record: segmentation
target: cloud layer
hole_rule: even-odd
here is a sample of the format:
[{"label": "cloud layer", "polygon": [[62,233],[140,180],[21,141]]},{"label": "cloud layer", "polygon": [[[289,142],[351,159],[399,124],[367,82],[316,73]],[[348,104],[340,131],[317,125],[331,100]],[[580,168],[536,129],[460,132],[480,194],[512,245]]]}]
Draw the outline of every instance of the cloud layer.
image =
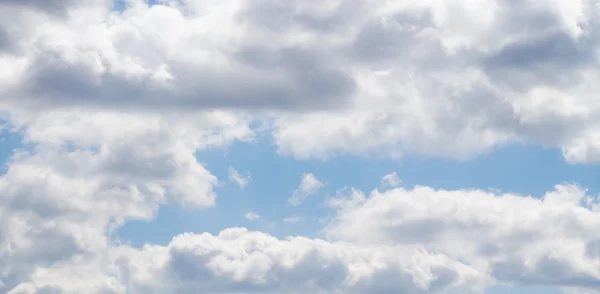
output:
[{"label": "cloud layer", "polygon": [[[242,228],[228,228],[217,234],[182,234],[164,246],[148,244],[141,249],[117,242],[112,233],[126,221],[153,219],[159,206],[168,203],[199,208],[215,206],[217,178],[195,159],[197,150],[224,147],[237,141],[250,141],[265,128],[282,155],[302,159],[324,159],[342,153],[396,157],[409,153],[466,159],[503,144],[524,142],[560,148],[568,162],[595,163],[600,161],[600,101],[593,96],[598,92],[598,7],[594,1],[506,1],[502,0],[405,2],[349,0],[319,1],[162,1],[154,6],[140,0],[127,0],[123,9],[103,0],[0,1],[0,117],[24,137],[25,147],[15,150],[0,181],[0,293],[390,293],[475,292],[497,283],[538,285],[547,284],[577,291],[592,291],[600,286],[600,207],[596,196],[575,185],[560,184],[540,198],[475,190],[443,191],[429,187],[399,188],[369,193],[349,189],[328,201],[333,213],[321,239],[294,237],[283,239]],[[325,185],[312,174],[306,174],[289,202],[295,206]],[[390,187],[401,185],[393,173],[384,180]],[[232,171],[232,178],[243,188],[248,181]]]},{"label": "cloud layer", "polygon": [[[502,144],[525,141],[562,148],[566,159],[572,162],[595,162],[599,160],[598,121],[600,106],[592,95],[597,91],[597,8],[592,1],[522,1],[518,3],[497,0],[406,3],[393,4],[386,1],[337,0],[324,5],[320,1],[251,2],[231,0],[217,2],[163,1],[156,5],[149,5],[140,0],[127,0],[123,10],[111,10],[112,6],[101,0],[78,1],[35,1],[2,1],[1,42],[4,49],[0,64],[10,74],[0,75],[0,89],[6,107],[33,109],[53,107],[84,107],[126,110],[192,112],[218,108],[251,111],[253,119],[269,121],[279,152],[301,158],[324,158],[340,153],[375,153],[396,156],[408,153],[467,158]],[[65,10],[58,17],[53,10]]]}]

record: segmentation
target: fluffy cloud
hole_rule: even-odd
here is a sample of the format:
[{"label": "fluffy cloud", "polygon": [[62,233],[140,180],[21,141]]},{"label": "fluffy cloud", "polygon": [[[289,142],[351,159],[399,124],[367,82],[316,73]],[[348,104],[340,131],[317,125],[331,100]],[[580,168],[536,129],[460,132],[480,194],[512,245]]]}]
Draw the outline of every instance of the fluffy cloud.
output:
[{"label": "fluffy cloud", "polygon": [[[129,219],[152,219],[158,207],[168,202],[196,208],[214,206],[217,178],[196,161],[195,151],[253,139],[252,122],[265,122],[280,153],[300,158],[325,158],[340,153],[398,155],[409,153],[466,158],[509,142],[529,142],[561,148],[569,162],[600,162],[600,103],[593,95],[598,92],[598,8],[593,1],[422,1],[418,3],[356,0],[312,1],[165,1],[153,6],[141,0],[127,0],[124,10],[114,11],[112,0],[0,1],[0,117],[24,136],[25,148],[14,153],[0,182],[0,293],[228,293],[393,293],[399,288],[411,293],[475,291],[497,282],[513,284],[551,284],[583,293],[597,288],[600,282],[600,209],[597,201],[578,186],[560,185],[540,199],[516,195],[498,195],[482,191],[443,191],[425,187],[376,191],[367,197],[362,192],[350,190],[350,196],[332,199],[329,204],[336,209],[323,240],[294,237],[284,239],[236,228],[217,234],[186,234],[175,237],[169,245],[135,248],[117,243],[111,233]],[[308,173],[289,203],[297,204],[324,184]]]},{"label": "fluffy cloud", "polygon": [[528,284],[595,288],[600,282],[600,263],[599,246],[600,234],[597,229],[600,224],[600,203],[598,198],[587,195],[584,189],[571,185],[557,185],[554,191],[547,192],[542,198],[509,194],[500,195],[478,190],[462,190],[448,191],[419,186],[410,190],[399,188],[382,192],[375,190],[367,198],[361,191],[351,190],[329,200],[330,206],[338,210],[338,214],[323,232],[332,239],[366,245],[387,244],[422,245],[428,251],[443,253],[455,260],[461,260],[501,282]]},{"label": "fluffy cloud", "polygon": [[[215,236],[207,234],[176,236],[168,246],[147,245],[141,249],[115,244],[110,232],[130,219],[151,219],[159,205],[168,202],[201,207],[213,205],[215,196],[211,189],[218,180],[197,162],[193,154],[196,149],[226,144],[232,140],[244,140],[253,134],[245,124],[224,113],[217,112],[169,121],[169,117],[144,114],[128,115],[98,112],[46,113],[21,119],[25,140],[35,144],[32,150],[17,151],[8,164],[8,171],[0,179],[1,211],[0,250],[0,291],[12,293],[42,293],[46,291],[62,293],[196,293],[210,290],[216,293],[240,293],[251,291],[262,293],[391,293],[400,287],[411,293],[445,292],[454,289],[462,293],[481,289],[497,281],[512,284],[552,284],[562,287],[594,288],[600,280],[599,240],[600,208],[598,201],[576,186],[562,185],[538,199],[516,195],[498,195],[482,191],[443,191],[425,187],[375,191],[367,198],[362,192],[351,190],[349,196],[334,198],[327,203],[337,211],[326,228],[324,240],[295,237],[281,240],[263,233],[230,228]],[[311,174],[306,174],[299,190],[312,191],[323,185]]]},{"label": "fluffy cloud", "polygon": [[233,140],[245,140],[253,135],[244,122],[224,113],[216,112],[185,118],[178,116],[176,120],[167,116],[150,114],[127,114],[107,112],[74,111],[49,111],[34,114],[26,113],[12,120],[18,124],[12,127],[23,129],[24,141],[34,146],[30,149],[17,151],[8,164],[8,170],[0,179],[0,249],[0,291],[4,292],[29,279],[41,271],[54,271],[52,267],[74,259],[80,259],[83,267],[108,249],[110,241],[108,234],[129,219],[151,219],[159,205],[170,202],[190,207],[207,207],[215,204],[213,188],[218,179],[199,164],[194,156],[195,150],[227,144]]},{"label": "fluffy cloud", "polygon": [[119,261],[128,275],[133,292],[148,293],[239,293],[250,291],[260,293],[393,293],[400,288],[409,293],[428,293],[437,289],[457,287],[475,290],[486,278],[468,266],[439,254],[430,254],[417,247],[392,246],[376,247],[358,247],[345,243],[332,243],[321,240],[296,237],[280,240],[266,234],[238,228],[223,230],[218,236],[207,234],[186,234],[175,237],[167,247],[151,246],[140,249],[125,249]]},{"label": "fluffy cloud", "polygon": [[21,284],[8,293],[36,293],[46,291],[61,293],[77,293],[83,291],[97,293],[216,293],[339,293],[393,293],[399,288],[406,289],[407,293],[429,293],[433,291],[456,288],[466,291],[477,290],[485,284],[486,278],[468,265],[452,260],[441,254],[431,254],[418,247],[410,246],[387,246],[359,247],[346,243],[333,243],[322,240],[297,237],[281,240],[261,232],[251,232],[242,228],[230,228],[215,236],[208,234],[185,234],[177,236],[166,246],[147,245],[139,249],[123,246],[114,247],[103,257],[92,260],[73,260],[54,267],[50,270],[37,270],[30,282]]},{"label": "fluffy cloud", "polygon": [[293,206],[297,206],[303,203],[306,198],[318,192],[325,184],[318,180],[312,172],[303,174],[301,182],[298,188],[294,191],[292,195],[288,200],[288,204]]},{"label": "fluffy cloud", "polygon": [[10,36],[14,43],[31,43],[4,60],[4,64],[19,74],[7,78],[4,94],[22,102],[58,106],[83,105],[98,107],[142,107],[160,109],[195,110],[218,107],[243,108],[324,106],[346,100],[353,91],[353,80],[347,74],[321,61],[328,57],[313,46],[303,48],[292,38],[266,46],[261,45],[268,36],[245,15],[245,11],[252,9],[244,1],[214,2],[200,5],[189,2],[180,7],[175,4],[149,6],[141,1],[128,1],[128,7],[124,12],[108,11],[109,7],[93,9],[88,6],[75,6],[65,18],[53,18],[9,5],[2,12],[7,23],[0,25],[16,30],[15,19],[29,25]]},{"label": "fluffy cloud", "polygon": [[[336,0],[324,5],[318,1],[203,1],[164,1],[152,6],[141,0],[128,0],[123,10],[111,10],[112,4],[100,0],[64,1],[1,1],[0,48],[4,48],[0,64],[7,74],[0,74],[0,93],[5,103],[27,108],[64,107],[82,107],[193,112],[210,108],[269,110],[252,112],[254,119],[270,121],[273,137],[281,153],[301,158],[324,158],[340,153],[376,153],[396,157],[408,152],[451,157],[468,158],[502,144],[525,141],[562,148],[565,158],[572,162],[594,162],[600,159],[598,134],[600,106],[591,94],[597,92],[598,7],[588,0],[534,1],[509,2],[496,0],[404,3],[393,4],[386,1]],[[56,9],[66,11],[60,15],[43,13]]]},{"label": "fluffy cloud", "polygon": [[276,119],[273,135],[283,154],[292,154],[297,158],[323,158],[343,152],[384,154],[398,157],[407,152],[450,157],[467,158],[496,146],[513,142],[528,141],[562,148],[566,159],[572,162],[598,161],[596,135],[599,121],[594,118],[600,109],[590,94],[598,77],[594,65],[599,63],[594,53],[597,47],[596,17],[598,9],[591,1],[522,1],[518,4],[506,1],[453,1],[449,2],[423,1],[418,4],[389,4],[376,1],[360,10],[365,16],[356,20],[353,30],[348,29],[349,40],[343,48],[358,86],[350,107],[335,111],[326,111],[289,115]]},{"label": "fluffy cloud", "polygon": [[278,239],[270,235],[241,228],[227,229],[218,234],[184,234],[177,236],[166,246],[146,245],[141,248],[119,245],[96,247],[95,254],[78,254],[61,262],[38,266],[28,281],[18,285],[11,293],[33,293],[51,290],[67,293],[87,292],[102,293],[245,293],[249,291],[257,293],[394,293],[400,288],[409,293],[457,292],[474,293],[494,283],[552,285],[567,289],[577,289],[577,293],[592,292],[600,280],[599,235],[595,229],[600,221],[599,200],[586,195],[580,187],[561,185],[540,199],[510,194],[498,195],[482,191],[444,191],[421,186],[410,190],[399,188],[381,192],[375,191],[367,198],[361,191],[349,190],[349,195],[340,195],[328,203],[337,210],[337,214],[325,230],[328,240],[297,237]]}]

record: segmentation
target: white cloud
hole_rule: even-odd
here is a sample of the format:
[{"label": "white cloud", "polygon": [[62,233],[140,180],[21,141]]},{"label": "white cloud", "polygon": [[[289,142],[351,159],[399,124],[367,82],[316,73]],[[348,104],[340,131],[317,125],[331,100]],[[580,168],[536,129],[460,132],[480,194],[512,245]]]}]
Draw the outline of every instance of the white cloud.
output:
[{"label": "white cloud", "polygon": [[392,188],[399,187],[402,183],[402,182],[395,171],[390,174],[388,174],[383,177],[381,181],[381,186],[385,188]]},{"label": "white cloud", "polygon": [[333,243],[321,240],[296,237],[280,240],[261,232],[251,232],[241,228],[223,230],[218,236],[207,234],[186,234],[177,236],[167,247],[155,246],[139,249],[124,248],[115,250],[120,257],[122,270],[130,273],[127,281],[134,293],[196,293],[208,290],[214,293],[239,293],[250,291],[261,293],[393,293],[400,289],[413,293],[428,293],[436,289],[476,289],[486,281],[485,277],[467,265],[449,259],[441,254],[430,254],[418,247],[410,246],[359,247],[345,243]]},{"label": "white cloud", "polygon": [[375,190],[367,197],[359,191],[353,190],[346,196],[342,194],[330,201],[330,205],[338,210],[338,214],[323,232],[330,238],[367,246],[399,244],[421,246],[430,252],[442,252],[454,260],[462,260],[481,272],[489,273],[494,279],[511,284],[550,285],[593,288],[600,280],[600,255],[596,254],[600,235],[597,228],[600,223],[600,200],[586,195],[586,191],[576,186],[559,184],[554,191],[547,192],[541,199],[510,194],[499,195],[479,190],[460,190],[448,191],[419,186],[411,190],[401,188],[380,192]]},{"label": "white cloud", "polygon": [[[211,188],[216,182],[213,176],[198,174],[192,161],[181,161],[170,170],[155,172],[148,167],[136,168],[137,164],[155,162],[154,158],[179,158],[175,154],[167,156],[160,152],[163,148],[143,140],[150,150],[128,158],[128,168],[110,168],[122,140],[107,141],[98,151],[86,149],[71,151],[52,149],[51,143],[40,144],[36,154],[17,154],[9,164],[9,171],[0,178],[0,219],[4,225],[0,231],[0,259],[7,262],[0,269],[3,292],[28,293],[47,291],[70,293],[195,293],[209,290],[218,293],[243,293],[251,290],[260,293],[392,293],[401,287],[414,294],[451,291],[464,293],[500,282],[511,284],[551,284],[561,287],[573,286],[579,289],[592,289],[600,280],[600,257],[595,249],[599,243],[600,208],[598,201],[577,186],[561,185],[540,199],[516,195],[499,195],[477,190],[446,191],[423,187],[407,190],[402,188],[379,192],[375,190],[368,196],[357,190],[347,189],[349,196],[340,195],[328,202],[337,212],[326,228],[326,240],[295,237],[281,240],[263,233],[234,228],[225,230],[216,236],[208,234],[186,234],[178,236],[167,246],[148,245],[138,249],[114,244],[106,231],[129,219],[151,219],[158,205],[167,201],[183,201],[188,204],[211,205]],[[180,197],[178,178],[169,176],[189,174],[208,188],[202,195]]]},{"label": "white cloud", "polygon": [[260,215],[256,213],[253,212],[249,212],[244,215],[245,218],[251,221],[254,221],[260,219]]},{"label": "white cloud", "polygon": [[[499,195],[477,190],[440,191],[425,186],[366,194],[348,188],[350,196],[329,200],[335,219],[325,229],[327,240],[294,237],[283,239],[242,229],[228,229],[219,234],[183,234],[166,246],[147,245],[142,248],[116,245],[111,233],[129,219],[152,220],[159,206],[168,203],[201,208],[214,206],[217,178],[196,161],[196,151],[253,139],[252,122],[266,123],[280,152],[299,158],[325,158],[341,153],[400,156],[406,153],[467,158],[509,142],[527,142],[560,148],[568,162],[600,162],[600,103],[598,99],[598,7],[591,1],[422,1],[417,3],[355,0],[311,1],[164,1],[170,5],[147,5],[144,1],[131,0],[123,13],[110,10],[109,0],[2,1],[0,10],[0,117],[21,131],[31,148],[14,153],[0,183],[0,293],[62,292],[67,293],[223,293],[392,293],[402,288],[411,293],[465,292],[496,283],[552,285],[577,288],[578,293],[593,291],[600,281],[599,239],[600,205],[577,186],[561,185],[540,199],[518,195]],[[307,174],[289,202],[295,206],[324,186],[313,174]]]},{"label": "white cloud", "polygon": [[248,172],[246,175],[241,175],[237,170],[230,166],[228,170],[228,172],[229,180],[234,182],[239,185],[239,187],[243,190],[252,180],[251,176]]},{"label": "white cloud", "polygon": [[302,175],[302,180],[298,188],[294,191],[292,195],[288,200],[288,204],[293,206],[297,206],[301,204],[308,197],[315,194],[323,187],[324,187],[324,183],[320,181],[311,173],[306,173]]},{"label": "white cloud", "polygon": [[[238,109],[253,119],[272,121],[272,135],[281,153],[301,158],[325,158],[340,153],[363,154],[373,153],[396,157],[406,153],[463,158],[469,158],[503,144],[522,141],[559,147],[569,162],[595,162],[600,160],[598,132],[600,128],[600,105],[591,93],[597,93],[598,37],[598,8],[590,1],[523,1],[516,4],[490,0],[391,4],[386,1],[338,0],[324,6],[317,1],[276,3],[271,1],[248,2],[233,0],[197,3],[165,1],[162,5],[152,5],[136,0],[123,12],[110,11],[110,1],[100,0],[72,1],[5,1],[0,2],[0,66],[9,74],[0,74],[1,107],[31,109],[70,108],[117,109],[121,111],[192,112],[210,109]],[[263,109],[271,110],[267,116],[261,115]]]},{"label": "white cloud", "polygon": [[[234,140],[244,140],[253,134],[244,123],[224,113],[214,112],[187,117],[180,115],[176,120],[166,115],[148,114],[125,114],[116,112],[75,110],[71,111],[46,111],[42,113],[27,113],[18,117],[17,127],[22,128],[25,140],[35,146],[31,151],[17,151],[8,163],[7,172],[0,177],[0,247],[0,292],[5,292],[45,271],[54,271],[54,266],[79,258],[84,268],[87,262],[95,262],[110,246],[109,233],[130,219],[152,219],[160,204],[175,203],[189,207],[208,207],[214,205],[216,196],[213,189],[218,179],[197,162],[194,152],[199,149],[225,145]],[[77,293],[84,288],[66,292]],[[96,291],[92,287],[82,292]],[[98,285],[97,293],[105,286]],[[67,267],[67,274],[75,269]],[[42,247],[36,244],[49,244]]]}]

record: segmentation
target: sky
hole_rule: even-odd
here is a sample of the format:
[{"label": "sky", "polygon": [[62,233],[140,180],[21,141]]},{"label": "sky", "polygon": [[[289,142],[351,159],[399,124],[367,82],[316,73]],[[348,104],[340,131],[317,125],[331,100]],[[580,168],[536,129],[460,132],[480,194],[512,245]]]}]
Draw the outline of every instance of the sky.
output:
[{"label": "sky", "polygon": [[345,0],[317,1],[171,0],[0,0],[0,293],[226,293],[453,294],[600,293],[600,105],[599,92],[600,6],[589,0],[478,0],[427,1]]}]

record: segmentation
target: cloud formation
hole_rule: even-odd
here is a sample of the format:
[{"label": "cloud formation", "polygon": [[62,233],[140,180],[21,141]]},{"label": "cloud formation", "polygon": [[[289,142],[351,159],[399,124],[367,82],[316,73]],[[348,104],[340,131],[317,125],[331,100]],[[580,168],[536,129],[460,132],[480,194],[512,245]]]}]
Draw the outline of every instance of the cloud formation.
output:
[{"label": "cloud formation", "polygon": [[245,175],[240,174],[237,170],[230,166],[228,170],[228,174],[229,180],[235,183],[243,190],[252,180],[251,175],[248,173]]},{"label": "cloud formation", "polygon": [[[323,159],[343,153],[395,157],[408,153],[465,159],[505,144],[523,142],[560,148],[567,162],[600,163],[600,101],[594,96],[598,91],[598,6],[591,0],[532,1],[422,1],[418,3],[356,0],[312,1],[163,1],[153,6],[142,0],[128,0],[121,11],[105,0],[0,1],[0,117],[16,132],[22,132],[26,146],[14,152],[0,181],[0,293],[389,293],[404,289],[408,293],[455,292],[466,293],[499,283],[536,285],[547,284],[579,293],[592,292],[600,286],[600,208],[597,197],[574,185],[560,184],[540,198],[475,190],[444,191],[422,186],[364,193],[353,189],[327,202],[334,210],[321,239],[294,237],[283,239],[241,228],[228,228],[217,234],[181,234],[164,246],[148,244],[140,248],[117,243],[113,232],[129,220],[153,220],[160,205],[168,203],[201,209],[215,205],[217,178],[195,159],[196,151],[255,139],[254,122],[264,123],[280,154],[300,159]],[[306,174],[288,203],[298,205],[325,185],[312,174]],[[230,178],[244,188],[244,179],[232,170]],[[384,182],[399,184],[393,173]]]},{"label": "cloud formation", "polygon": [[566,287],[596,288],[600,283],[600,258],[598,254],[600,235],[596,229],[600,222],[600,197],[586,194],[584,189],[571,185],[557,185],[554,190],[548,192],[540,198],[510,194],[499,195],[479,190],[437,190],[420,185],[412,189],[399,188],[381,192],[376,190],[367,197],[361,191],[351,190],[330,200],[329,205],[337,210],[338,214],[323,232],[332,239],[367,245],[385,245],[398,244],[422,246],[428,251],[444,253],[456,260],[461,260],[501,282],[537,285],[555,285]]},{"label": "cloud formation", "polygon": [[254,221],[260,219],[260,215],[254,212],[249,212],[244,215],[245,218],[251,221]]},{"label": "cloud formation", "polygon": [[17,150],[8,163],[7,172],[0,177],[0,250],[0,292],[5,292],[35,276],[40,271],[49,270],[74,258],[81,258],[82,266],[101,257],[110,245],[110,233],[127,221],[134,219],[152,219],[160,204],[170,203],[199,208],[214,206],[216,196],[213,189],[218,179],[198,163],[194,155],[196,150],[220,146],[235,140],[243,140],[252,134],[245,124],[223,113],[216,112],[184,118],[180,116],[175,120],[167,116],[152,114],[131,114],[59,110],[19,116],[16,127],[24,130],[24,140],[34,146],[31,150]]},{"label": "cloud formation", "polygon": [[306,173],[302,175],[302,179],[300,184],[297,189],[293,192],[292,196],[288,200],[288,204],[293,206],[297,206],[303,203],[306,198],[318,192],[325,184],[318,180],[313,173]]},{"label": "cloud formation", "polygon": [[282,220],[286,223],[297,223],[302,221],[306,219],[306,217],[302,216],[297,216],[296,215],[292,216],[286,217]]},{"label": "cloud formation", "polygon": [[194,293],[207,291],[211,293],[240,293],[248,291],[263,293],[365,293],[393,293],[400,288],[410,293],[428,293],[432,290],[457,287],[475,288],[483,277],[469,266],[447,259],[444,255],[431,254],[414,247],[359,247],[344,243],[333,243],[321,240],[296,237],[280,240],[263,233],[249,231],[242,228],[233,228],[222,231],[218,236],[187,234],[178,236],[166,247],[154,246],[141,249],[123,249],[121,262],[131,273],[128,280],[134,291],[146,293]]},{"label": "cloud formation", "polygon": [[[32,109],[80,107],[98,109],[192,112],[210,109],[233,109],[246,112],[255,120],[270,122],[273,138],[281,153],[300,159],[329,157],[340,153],[363,154],[375,153],[395,157],[410,153],[459,158],[469,158],[503,144],[525,142],[560,147],[569,162],[595,162],[600,160],[598,133],[600,107],[593,96],[597,86],[598,8],[590,0],[522,1],[518,3],[497,0],[407,3],[393,5],[385,1],[337,0],[324,5],[317,1],[288,1],[284,4],[270,1],[247,2],[236,0],[198,4],[193,1],[164,1],[151,6],[140,0],[127,0],[124,10],[112,10],[112,4],[98,0],[85,0],[70,6],[69,1],[1,1],[0,48],[5,48],[0,64],[10,74],[0,75],[0,91],[5,107]],[[55,6],[66,11],[58,16],[50,12]]]},{"label": "cloud formation", "polygon": [[391,173],[386,175],[381,179],[381,186],[384,188],[394,188],[400,186],[402,182],[395,171]]}]

